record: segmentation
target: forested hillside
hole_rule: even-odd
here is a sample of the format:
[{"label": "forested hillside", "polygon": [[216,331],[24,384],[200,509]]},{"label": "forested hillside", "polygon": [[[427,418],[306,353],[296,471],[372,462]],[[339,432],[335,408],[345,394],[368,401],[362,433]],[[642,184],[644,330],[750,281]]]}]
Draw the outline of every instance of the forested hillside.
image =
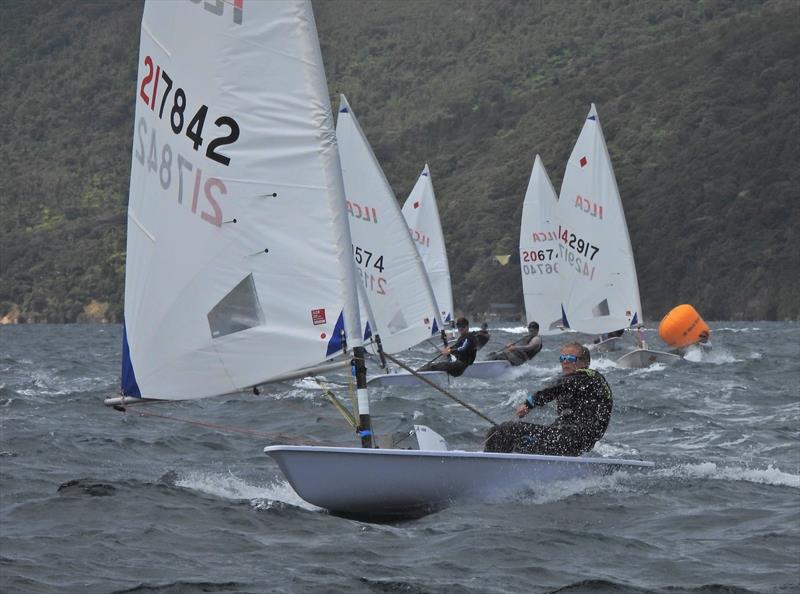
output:
[{"label": "forested hillside", "polygon": [[[798,319],[800,315],[800,147],[800,4],[794,0],[669,0],[653,1],[463,0],[399,1],[327,0],[313,3],[333,102],[346,93],[400,201],[405,199],[425,162],[430,164],[448,247],[457,309],[470,315],[497,301],[522,305],[517,248],[522,201],[535,154],[541,154],[556,189],[591,102],[597,105],[623,200],[635,254],[646,320],[657,320],[673,305],[689,301],[708,319]],[[0,145],[0,319],[30,321],[121,320],[125,254],[125,231],[141,2],[15,1],[0,2],[0,101],[3,141]],[[497,254],[513,254],[507,267],[493,259]]]}]

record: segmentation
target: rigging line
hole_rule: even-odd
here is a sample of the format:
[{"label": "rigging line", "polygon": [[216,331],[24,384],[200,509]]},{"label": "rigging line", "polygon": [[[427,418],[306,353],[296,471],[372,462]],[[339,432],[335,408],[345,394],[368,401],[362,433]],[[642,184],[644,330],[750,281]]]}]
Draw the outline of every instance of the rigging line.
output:
[{"label": "rigging line", "polygon": [[419,370],[431,364],[441,357],[446,353],[440,352],[439,352],[435,357],[427,362],[421,366],[420,366]]},{"label": "rigging line", "polygon": [[324,385],[322,383],[315,375],[314,379],[324,394],[332,404],[351,426],[353,429],[358,430],[358,424],[354,417],[344,406],[332,391]]},{"label": "rigging line", "polygon": [[225,432],[256,436],[272,440],[279,443],[285,442],[290,445],[304,445],[309,441],[305,439],[301,441],[278,434],[272,434],[255,430],[228,426],[205,422],[165,415],[142,410],[128,410],[128,406],[117,405],[113,408],[122,412],[131,412],[140,416],[157,418],[181,422],[195,426],[220,430]]},{"label": "rigging line", "polygon": [[469,404],[456,397],[426,378],[391,355],[386,353],[387,358],[399,366],[412,374],[419,379],[466,408],[490,423],[495,426],[498,424]]}]

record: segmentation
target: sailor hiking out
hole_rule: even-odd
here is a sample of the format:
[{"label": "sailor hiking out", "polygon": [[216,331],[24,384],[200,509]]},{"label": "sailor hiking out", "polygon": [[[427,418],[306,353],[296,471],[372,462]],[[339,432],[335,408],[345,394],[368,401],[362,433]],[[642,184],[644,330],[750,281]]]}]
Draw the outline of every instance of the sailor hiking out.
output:
[{"label": "sailor hiking out", "polygon": [[489,356],[489,360],[507,360],[514,366],[522,365],[533,358],[541,351],[543,344],[542,339],[539,335],[539,324],[533,321],[528,324],[528,333],[521,339],[515,342],[510,343],[501,351],[493,353]]},{"label": "sailor hiking out", "polygon": [[529,396],[525,402],[519,406],[516,412],[518,417],[523,417],[534,408],[555,401],[558,417],[551,425],[542,425],[516,421],[507,422],[493,428],[488,432],[485,447],[486,452],[498,452],[569,456],[577,456],[592,449],[594,445],[604,434],[608,426],[613,406],[612,391],[605,378],[598,371],[589,369],[590,353],[586,347],[578,343],[568,343],[562,347],[560,358],[562,377],[553,384]]},{"label": "sailor hiking out", "polygon": [[[462,317],[456,321],[456,327],[459,333],[459,338],[453,346],[442,349],[441,356],[446,356],[448,360],[437,362],[430,362],[422,367],[417,371],[444,371],[454,377],[461,376],[467,368],[474,363],[478,349],[477,340],[474,333],[469,332],[469,323],[467,319]],[[449,360],[451,354],[456,360]]]}]

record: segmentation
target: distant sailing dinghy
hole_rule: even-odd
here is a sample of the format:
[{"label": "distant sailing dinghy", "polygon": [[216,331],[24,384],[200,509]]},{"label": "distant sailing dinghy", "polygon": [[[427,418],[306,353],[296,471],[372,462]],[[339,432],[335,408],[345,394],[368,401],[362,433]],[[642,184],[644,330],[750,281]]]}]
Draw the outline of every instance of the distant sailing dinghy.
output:
[{"label": "distant sailing dinghy", "polygon": [[[453,301],[451,281],[445,244],[429,169],[427,163],[401,210],[408,226],[408,230],[423,261],[442,318],[445,324],[453,321]],[[420,385],[418,375],[441,386],[459,378],[451,378],[444,372],[431,371],[412,373],[405,371],[398,371],[373,377],[367,383],[373,387],[406,386]],[[507,361],[477,361],[466,369],[460,378],[487,379],[499,377],[511,367]]]},{"label": "distant sailing dinghy", "polygon": [[[589,334],[603,334],[626,328],[641,327],[642,311],[633,253],[618,188],[596,109],[593,104],[568,162],[558,203],[559,273],[562,285],[563,322],[566,327]],[[642,347],[624,355],[616,363],[622,367],[641,367],[656,363],[672,363],[680,359],[676,355],[650,350],[642,343]]]},{"label": "distant sailing dinghy", "polygon": [[402,208],[402,212],[416,247],[422,259],[436,299],[442,319],[448,326],[453,320],[453,297],[450,272],[445,243],[429,167],[426,163],[424,168]]},{"label": "distant sailing dinghy", "polygon": [[460,497],[481,498],[491,491],[521,484],[540,486],[554,480],[653,466],[640,461],[450,452],[436,439],[425,441],[434,451],[374,449],[348,213],[332,114],[312,9],[309,2],[277,1],[211,4],[147,1],[143,13],[129,203],[121,395],[105,402],[123,407],[131,401],[196,399],[246,390],[292,370],[317,364],[341,352],[352,358],[357,389],[357,431],[363,448],[272,446],[265,448],[301,497],[334,513],[369,518],[415,516],[441,507]]},{"label": "distant sailing dinghy", "polygon": [[419,376],[440,386],[444,386],[452,382],[457,382],[463,378],[487,380],[498,378],[511,368],[509,361],[476,361],[466,369],[460,377],[451,377],[446,372],[438,371],[417,371],[413,373],[405,371],[397,371],[376,375],[370,378],[366,384],[370,387],[405,387],[422,385]]},{"label": "distant sailing dinghy", "polygon": [[354,260],[363,289],[362,294],[367,301],[364,308],[372,318],[364,336],[365,340],[375,333],[380,336],[382,348],[386,353],[397,353],[412,347],[439,333],[443,326],[432,287],[419,253],[415,246],[396,198],[346,97],[341,95],[336,131],[342,168]]},{"label": "distant sailing dinghy", "polygon": [[527,322],[536,321],[540,324],[539,334],[545,336],[561,334],[563,330],[561,307],[561,286],[559,276],[559,243],[557,213],[557,196],[538,153],[535,159],[523,204],[519,246],[523,293]]}]

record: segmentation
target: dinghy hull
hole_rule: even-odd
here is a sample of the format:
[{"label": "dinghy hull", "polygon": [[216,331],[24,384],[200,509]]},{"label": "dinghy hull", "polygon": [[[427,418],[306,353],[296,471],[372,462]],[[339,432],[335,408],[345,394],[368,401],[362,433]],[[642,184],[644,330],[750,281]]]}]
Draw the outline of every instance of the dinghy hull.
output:
[{"label": "dinghy hull", "polygon": [[[483,379],[490,379],[499,377],[512,367],[508,361],[480,361],[474,363],[467,368],[462,375],[457,378],[449,378],[447,373],[439,371],[419,372],[416,373],[441,387],[446,386],[451,379],[456,380],[460,378]],[[412,373],[402,372],[391,373],[375,376],[367,382],[368,387],[387,387],[391,386],[418,387],[423,382]]]},{"label": "dinghy hull", "polygon": [[617,362],[617,366],[625,368],[644,368],[656,363],[671,365],[681,360],[680,356],[674,354],[644,349],[638,349],[625,354]]},{"label": "dinghy hull", "polygon": [[604,475],[620,470],[645,470],[653,468],[653,462],[631,460],[577,457],[545,456],[475,452],[400,450],[278,445],[265,447],[264,452],[275,460],[293,488],[301,498],[336,515],[375,520],[419,517],[446,507],[456,501],[485,501],[499,498],[525,488],[534,488],[556,481]]},{"label": "dinghy hull", "polygon": [[605,352],[620,351],[623,347],[623,342],[621,338],[617,337],[612,337],[595,344],[589,345],[589,350],[594,353],[595,352],[600,353]]}]

